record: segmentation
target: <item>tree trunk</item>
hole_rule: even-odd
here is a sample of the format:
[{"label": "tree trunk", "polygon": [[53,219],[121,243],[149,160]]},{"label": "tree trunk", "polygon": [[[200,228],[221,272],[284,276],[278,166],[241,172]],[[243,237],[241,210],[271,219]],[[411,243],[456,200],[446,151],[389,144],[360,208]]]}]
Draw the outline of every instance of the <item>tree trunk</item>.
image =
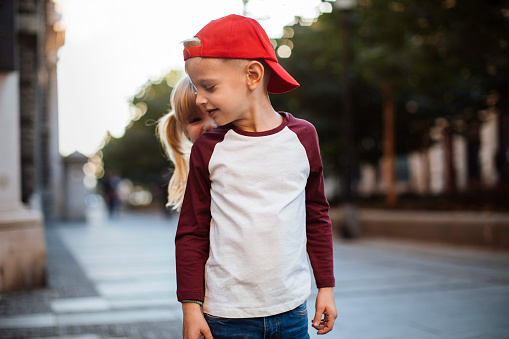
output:
[{"label": "tree trunk", "polygon": [[479,152],[480,147],[479,130],[480,122],[476,119],[474,119],[468,123],[467,137],[467,141],[468,169],[467,167],[468,175],[468,188],[472,190],[476,190],[480,188],[480,175]]},{"label": "tree trunk", "polygon": [[454,156],[453,137],[452,128],[449,126],[444,129],[444,139],[445,153],[446,175],[446,190],[447,194],[452,194],[456,192],[456,175],[454,165]]},{"label": "tree trunk", "polygon": [[355,155],[354,150],[355,149],[353,132],[354,128],[353,113],[353,101],[352,88],[350,79],[351,73],[351,68],[352,50],[350,38],[351,38],[351,27],[350,18],[348,13],[344,13],[341,20],[342,34],[342,62],[344,69],[342,80],[342,133],[341,140],[343,148],[342,158],[343,172],[342,184],[344,203],[345,217],[341,229],[341,233],[344,238],[356,238],[359,234],[359,224],[356,209],[354,202],[354,193],[352,189],[353,173]]},{"label": "tree trunk", "polygon": [[383,122],[384,128],[383,139],[383,147],[385,163],[386,183],[387,181],[386,194],[386,206],[389,208],[394,208],[397,204],[396,182],[395,173],[395,145],[394,124],[395,114],[393,92],[393,84],[389,82],[382,85],[383,105]]},{"label": "tree trunk", "polygon": [[499,144],[497,155],[497,169],[500,176],[500,181],[506,184],[509,180],[509,110],[505,110],[504,108],[499,111],[499,119],[498,146]]}]

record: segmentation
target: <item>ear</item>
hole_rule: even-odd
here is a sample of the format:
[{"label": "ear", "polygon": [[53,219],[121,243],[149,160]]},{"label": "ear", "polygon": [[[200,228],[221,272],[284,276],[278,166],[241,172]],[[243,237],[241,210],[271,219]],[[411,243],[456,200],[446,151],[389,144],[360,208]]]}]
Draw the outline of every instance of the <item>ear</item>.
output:
[{"label": "ear", "polygon": [[251,91],[256,89],[263,81],[265,71],[264,67],[259,61],[253,60],[246,65],[246,67],[247,83],[248,87]]}]

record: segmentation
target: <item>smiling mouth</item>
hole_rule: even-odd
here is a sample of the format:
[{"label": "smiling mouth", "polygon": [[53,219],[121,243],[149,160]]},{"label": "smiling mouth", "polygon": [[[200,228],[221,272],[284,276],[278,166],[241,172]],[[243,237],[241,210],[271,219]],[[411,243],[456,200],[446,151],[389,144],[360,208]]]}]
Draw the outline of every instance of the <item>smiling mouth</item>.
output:
[{"label": "smiling mouth", "polygon": [[207,112],[209,116],[209,117],[213,117],[213,116],[217,111],[217,109],[213,109],[211,110],[207,110]]}]

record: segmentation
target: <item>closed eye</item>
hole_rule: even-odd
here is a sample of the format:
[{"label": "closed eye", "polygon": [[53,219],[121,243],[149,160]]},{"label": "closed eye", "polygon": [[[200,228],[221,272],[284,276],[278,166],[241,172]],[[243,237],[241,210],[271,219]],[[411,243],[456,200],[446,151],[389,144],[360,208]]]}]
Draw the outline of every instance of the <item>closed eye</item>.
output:
[{"label": "closed eye", "polygon": [[193,118],[193,119],[189,121],[189,125],[190,124],[196,123],[201,121],[201,118],[197,117]]}]

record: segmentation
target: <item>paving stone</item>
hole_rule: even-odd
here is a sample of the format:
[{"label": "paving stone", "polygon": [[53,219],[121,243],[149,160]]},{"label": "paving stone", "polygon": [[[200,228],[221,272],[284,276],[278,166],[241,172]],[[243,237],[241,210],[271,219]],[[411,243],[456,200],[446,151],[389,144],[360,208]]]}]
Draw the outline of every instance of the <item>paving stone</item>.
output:
[{"label": "paving stone", "polygon": [[182,319],[180,309],[168,309],[160,308],[158,309],[149,309],[127,310],[103,311],[96,312],[78,313],[58,314],[57,319],[59,326],[88,325],[113,324],[132,323],[151,321],[178,321]]},{"label": "paving stone", "polygon": [[105,338],[101,338],[95,334],[85,334],[81,335],[77,335],[62,337],[44,337],[30,338],[33,339],[103,339]]},{"label": "paving stone", "polygon": [[109,304],[105,298],[99,297],[88,297],[86,298],[79,298],[61,299],[53,300],[51,303],[51,309],[56,313],[88,312],[108,310],[110,308]]},{"label": "paving stone", "polygon": [[35,314],[16,316],[10,316],[4,317],[0,319],[0,329],[11,328],[31,328],[48,327],[52,327],[57,324],[56,319],[54,315],[50,313],[44,314]]},{"label": "paving stone", "polygon": [[[81,268],[65,246],[57,233],[57,229],[56,225],[45,225],[45,231],[47,250],[47,287],[42,289],[37,289],[29,291],[20,291],[4,293],[0,294],[0,317],[4,316],[26,314],[42,313],[51,312],[51,301],[60,298],[65,298],[99,296],[90,280],[86,276]],[[66,224],[66,227],[74,228],[85,227],[87,224],[79,223]]]},{"label": "paving stone", "polygon": [[23,339],[43,337],[53,337],[64,338],[84,334],[94,334],[101,338],[119,338],[142,339],[181,339],[181,322],[160,321],[158,322],[142,322],[131,324],[114,324],[86,326],[72,326],[44,328],[33,328],[6,330],[0,329],[0,338],[5,339]]}]

